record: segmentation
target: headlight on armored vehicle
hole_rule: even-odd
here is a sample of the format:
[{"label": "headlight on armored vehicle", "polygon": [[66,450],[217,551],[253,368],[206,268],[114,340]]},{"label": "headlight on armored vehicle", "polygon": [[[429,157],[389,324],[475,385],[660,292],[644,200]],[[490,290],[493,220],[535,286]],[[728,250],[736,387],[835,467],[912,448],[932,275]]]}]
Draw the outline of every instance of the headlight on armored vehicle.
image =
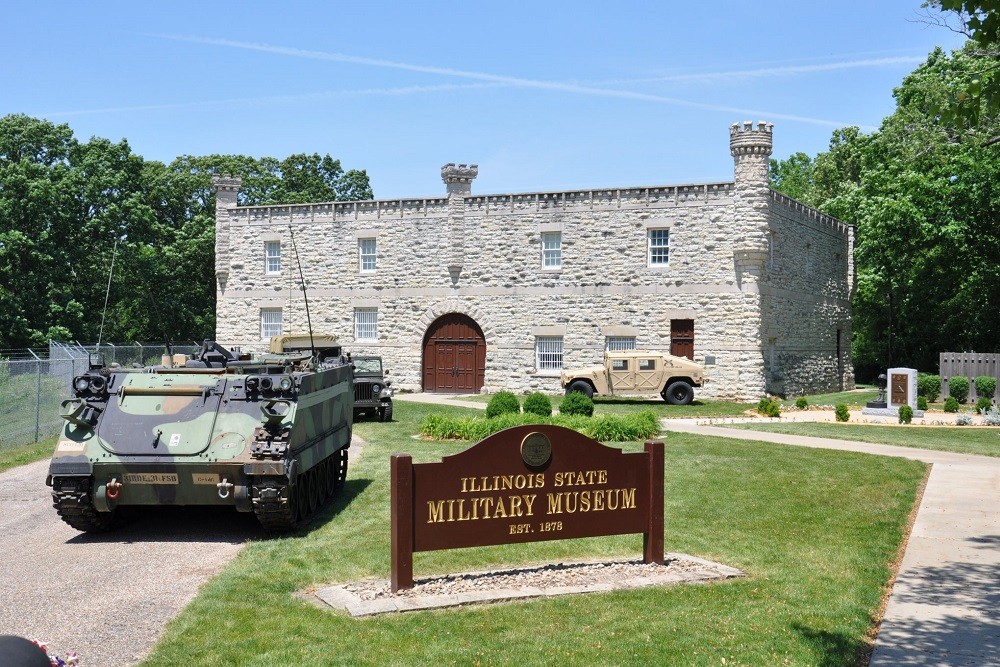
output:
[{"label": "headlight on armored vehicle", "polygon": [[74,379],[73,384],[75,390],[79,393],[86,392],[90,387],[90,380],[85,376],[79,376]]},{"label": "headlight on armored vehicle", "polygon": [[255,376],[251,376],[246,379],[245,383],[245,387],[247,392],[254,392],[258,389],[259,383],[259,378]]},{"label": "headlight on armored vehicle", "polygon": [[293,385],[293,381],[291,377],[287,376],[283,376],[279,382],[279,387],[282,391],[286,392],[290,390]]}]

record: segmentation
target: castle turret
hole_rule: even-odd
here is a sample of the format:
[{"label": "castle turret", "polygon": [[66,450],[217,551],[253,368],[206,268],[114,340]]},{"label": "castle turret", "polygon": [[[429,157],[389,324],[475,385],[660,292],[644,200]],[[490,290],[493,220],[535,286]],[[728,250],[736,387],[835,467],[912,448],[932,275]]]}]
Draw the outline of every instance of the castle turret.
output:
[{"label": "castle turret", "polygon": [[768,212],[770,204],[769,163],[773,142],[773,125],[760,120],[755,127],[749,120],[742,123],[734,123],[730,128],[730,149],[734,159],[736,216],[734,232],[734,254],[740,282],[749,277],[754,283],[759,279],[767,256],[769,239]]},{"label": "castle turret", "polygon": [[212,176],[212,184],[216,197],[216,231],[215,260],[217,283],[219,292],[224,291],[228,279],[230,262],[229,209],[237,205],[237,195],[242,184],[242,178],[225,176]]},{"label": "castle turret", "polygon": [[471,183],[478,174],[478,165],[472,165],[449,163],[441,167],[442,179],[446,185],[449,202],[449,223],[451,227],[451,247],[446,263],[447,270],[451,279],[453,286],[457,286],[464,262],[464,223],[465,197],[471,195]]}]

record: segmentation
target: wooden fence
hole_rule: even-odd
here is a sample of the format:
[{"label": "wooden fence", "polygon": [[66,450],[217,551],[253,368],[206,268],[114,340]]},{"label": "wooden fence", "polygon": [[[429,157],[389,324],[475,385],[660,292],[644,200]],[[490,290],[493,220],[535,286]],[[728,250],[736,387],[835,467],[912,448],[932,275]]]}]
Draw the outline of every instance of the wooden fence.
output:
[{"label": "wooden fence", "polygon": [[969,392],[968,403],[977,401],[974,379],[979,376],[990,376],[996,378],[1000,386],[1000,354],[967,352],[963,353],[946,352],[939,355],[939,374],[942,379],[942,400],[949,396],[949,388],[948,381],[951,377],[962,376],[969,378]]}]

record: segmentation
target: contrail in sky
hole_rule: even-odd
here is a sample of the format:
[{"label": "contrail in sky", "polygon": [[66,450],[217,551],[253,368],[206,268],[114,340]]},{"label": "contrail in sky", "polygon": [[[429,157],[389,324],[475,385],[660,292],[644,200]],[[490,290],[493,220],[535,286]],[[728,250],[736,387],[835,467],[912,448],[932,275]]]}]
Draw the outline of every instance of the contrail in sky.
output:
[{"label": "contrail in sky", "polygon": [[[854,123],[695,102],[666,96],[623,90],[608,89],[585,85],[523,78],[443,67],[422,65],[336,53],[222,39],[172,35],[149,35],[166,39],[249,50],[307,59],[331,61],[470,79],[502,85],[592,96],[634,100],[669,104],[713,111],[759,116],[838,128],[855,124]],[[866,125],[864,129],[875,129]],[[771,68],[777,70],[785,68]]]}]

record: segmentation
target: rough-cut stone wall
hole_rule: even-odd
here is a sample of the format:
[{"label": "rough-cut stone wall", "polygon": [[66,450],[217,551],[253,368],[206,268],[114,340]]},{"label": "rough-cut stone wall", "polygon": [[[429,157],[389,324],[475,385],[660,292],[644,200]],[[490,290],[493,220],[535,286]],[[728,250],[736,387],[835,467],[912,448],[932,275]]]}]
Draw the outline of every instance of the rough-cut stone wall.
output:
[{"label": "rough-cut stone wall", "polygon": [[[293,234],[306,283],[313,330],[336,335],[350,352],[382,354],[398,389],[421,390],[421,347],[429,326],[440,316],[453,311],[472,317],[484,332],[487,348],[484,390],[557,391],[558,375],[535,370],[535,335],[562,335],[565,367],[600,363],[607,333],[621,330],[636,337],[636,347],[669,350],[671,319],[695,320],[695,361],[716,360],[708,369],[711,381],[698,395],[752,400],[778,387],[768,373],[772,357],[785,374],[785,386],[830,386],[828,351],[829,322],[842,323],[844,348],[849,351],[849,312],[840,292],[849,281],[844,229],[811,220],[796,204],[775,200],[766,184],[771,127],[746,124],[731,129],[731,146],[736,164],[736,183],[476,196],[470,193],[477,166],[447,165],[441,169],[448,196],[430,199],[259,207],[220,206],[217,210],[217,237],[229,243],[220,253],[217,329],[218,340],[247,349],[261,349],[260,308],[281,307],[284,332],[306,331],[303,295],[291,243]],[[670,229],[669,266],[648,267],[647,232],[652,228]],[[354,340],[354,308],[378,308],[378,341]],[[562,268],[542,269],[541,233],[561,232]],[[803,278],[793,244],[816,235],[813,277]],[[377,271],[360,272],[357,239],[376,238]],[[281,242],[281,273],[266,275],[264,249],[267,241]],[[795,256],[782,263],[783,273],[765,267],[772,237],[778,252]],[[841,269],[818,249],[845,245]]]}]

